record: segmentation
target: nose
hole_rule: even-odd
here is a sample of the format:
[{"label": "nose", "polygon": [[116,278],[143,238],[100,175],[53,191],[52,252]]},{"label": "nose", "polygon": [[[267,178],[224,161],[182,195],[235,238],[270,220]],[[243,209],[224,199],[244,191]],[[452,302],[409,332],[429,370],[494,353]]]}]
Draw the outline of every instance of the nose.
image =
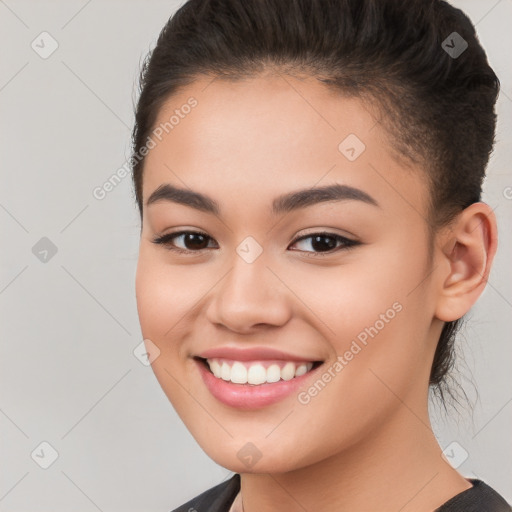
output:
[{"label": "nose", "polygon": [[213,290],[213,299],[209,302],[206,315],[208,320],[214,324],[221,325],[230,330],[240,333],[251,333],[263,327],[282,326],[288,322],[291,314],[290,290],[279,278],[275,271],[268,267],[265,259],[261,257],[250,263],[236,255],[233,260],[233,265]]}]

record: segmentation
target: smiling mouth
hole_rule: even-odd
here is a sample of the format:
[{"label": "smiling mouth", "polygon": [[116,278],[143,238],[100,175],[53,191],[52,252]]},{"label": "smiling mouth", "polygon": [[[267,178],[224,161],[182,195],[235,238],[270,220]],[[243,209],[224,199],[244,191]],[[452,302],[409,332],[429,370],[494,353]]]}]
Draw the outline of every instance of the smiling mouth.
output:
[{"label": "smiling mouth", "polygon": [[270,384],[282,381],[288,381],[301,376],[315,369],[323,363],[323,361],[300,362],[277,360],[239,361],[222,358],[211,358],[207,359],[195,356],[194,359],[198,361],[211,373],[217,378],[229,382],[236,384],[247,384],[255,386],[265,384]]}]

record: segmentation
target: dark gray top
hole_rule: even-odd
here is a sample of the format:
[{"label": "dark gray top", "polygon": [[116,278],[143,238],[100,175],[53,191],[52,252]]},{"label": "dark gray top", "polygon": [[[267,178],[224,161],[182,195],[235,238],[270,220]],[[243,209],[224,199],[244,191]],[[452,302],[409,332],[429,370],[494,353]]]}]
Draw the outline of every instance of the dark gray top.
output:
[{"label": "dark gray top", "polygon": [[[484,482],[478,479],[468,479],[474,486],[458,494],[449,500],[434,512],[512,512],[512,509],[502,496]],[[228,512],[234,500],[240,489],[240,475],[237,473],[228,480],[213,487],[194,498],[171,512]]]}]

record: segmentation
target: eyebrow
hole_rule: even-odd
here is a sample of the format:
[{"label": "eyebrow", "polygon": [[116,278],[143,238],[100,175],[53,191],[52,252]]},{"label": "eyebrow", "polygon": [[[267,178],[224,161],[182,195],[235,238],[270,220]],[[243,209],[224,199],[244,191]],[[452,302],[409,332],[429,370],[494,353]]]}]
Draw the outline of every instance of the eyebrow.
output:
[{"label": "eyebrow", "polygon": [[[273,200],[271,213],[275,216],[300,209],[323,202],[334,201],[356,200],[373,206],[380,207],[377,201],[364,191],[347,185],[335,184],[321,187],[303,189],[282,195]],[[146,206],[162,201],[168,201],[180,204],[208,213],[220,216],[220,207],[217,201],[207,195],[187,189],[179,188],[169,184],[161,184],[149,197]]]}]

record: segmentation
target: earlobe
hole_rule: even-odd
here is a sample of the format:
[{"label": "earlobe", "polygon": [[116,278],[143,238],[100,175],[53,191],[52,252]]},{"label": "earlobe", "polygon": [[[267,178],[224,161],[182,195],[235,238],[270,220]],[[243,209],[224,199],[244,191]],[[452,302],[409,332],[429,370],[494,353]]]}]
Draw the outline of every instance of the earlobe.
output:
[{"label": "earlobe", "polygon": [[440,285],[436,311],[436,318],[446,322],[453,321],[463,316],[473,306],[485,287],[497,247],[497,228],[495,215],[490,206],[482,202],[478,202],[471,205],[461,212],[456,220],[445,232],[443,238],[444,243],[439,254],[442,264],[438,267],[443,270],[439,273]]}]

